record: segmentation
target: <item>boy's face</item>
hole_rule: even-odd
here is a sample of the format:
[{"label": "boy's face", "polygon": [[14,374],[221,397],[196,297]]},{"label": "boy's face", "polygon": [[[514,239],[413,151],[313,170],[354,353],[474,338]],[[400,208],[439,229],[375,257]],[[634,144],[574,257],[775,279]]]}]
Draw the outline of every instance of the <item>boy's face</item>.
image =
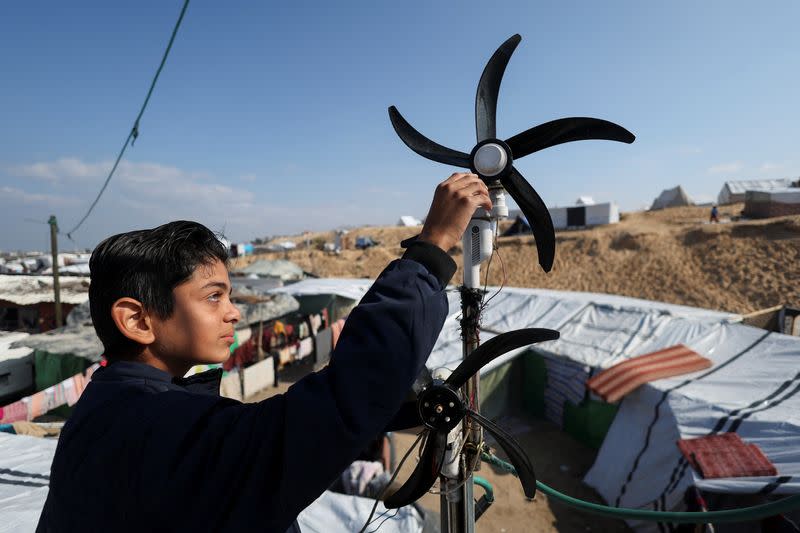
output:
[{"label": "boy's face", "polygon": [[173,293],[175,301],[173,314],[167,320],[153,319],[154,342],[150,348],[154,355],[173,368],[185,366],[187,370],[195,364],[221,363],[230,356],[230,347],[233,343],[234,326],[240,318],[240,313],[230,299],[231,286],[227,270],[224,264],[218,260],[208,265],[202,265],[197,268],[190,279],[174,288]]}]

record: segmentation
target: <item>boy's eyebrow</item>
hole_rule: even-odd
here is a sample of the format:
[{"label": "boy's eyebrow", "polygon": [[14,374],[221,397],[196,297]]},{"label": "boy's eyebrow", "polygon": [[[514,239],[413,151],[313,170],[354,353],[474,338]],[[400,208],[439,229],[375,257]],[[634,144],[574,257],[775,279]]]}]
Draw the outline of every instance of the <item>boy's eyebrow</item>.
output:
[{"label": "boy's eyebrow", "polygon": [[220,288],[222,290],[227,290],[232,291],[232,287],[230,287],[227,283],[220,281],[212,281],[201,287],[201,290],[214,287]]}]

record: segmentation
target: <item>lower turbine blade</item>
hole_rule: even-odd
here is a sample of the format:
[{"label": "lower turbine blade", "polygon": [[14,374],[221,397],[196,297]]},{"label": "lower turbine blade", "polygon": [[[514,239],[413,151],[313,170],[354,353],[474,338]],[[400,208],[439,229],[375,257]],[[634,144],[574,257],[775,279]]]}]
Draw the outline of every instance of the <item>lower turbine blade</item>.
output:
[{"label": "lower turbine blade", "polygon": [[540,266],[547,272],[551,270],[555,256],[555,232],[549,211],[540,196],[518,171],[513,166],[510,174],[501,179],[501,184],[516,202],[527,219],[535,238]]},{"label": "lower turbine blade", "polygon": [[558,339],[560,333],[551,329],[529,328],[509,332],[498,335],[483,343],[465,358],[447,379],[446,383],[454,388],[460,388],[472,376],[487,364],[496,358],[514,349],[535,343]]},{"label": "lower turbine blade", "polygon": [[438,144],[423,135],[415,129],[406,121],[395,107],[391,106],[388,111],[393,126],[397,134],[406,145],[415,152],[424,157],[437,162],[465,168],[470,168],[471,159],[469,155],[465,153],[456,151]]},{"label": "lower turbine blade", "polygon": [[438,477],[445,456],[447,441],[447,431],[442,432],[429,432],[419,463],[409,478],[399,489],[384,500],[385,507],[389,509],[398,508],[413,503],[429,490]]},{"label": "lower turbine blade", "polygon": [[493,422],[474,411],[470,410],[467,413],[473,418],[491,434],[508,456],[510,461],[516,470],[526,496],[531,499],[534,498],[536,491],[536,477],[532,466],[524,451],[512,436]]},{"label": "lower turbine blade", "polygon": [[511,150],[513,158],[516,160],[535,152],[557,145],[569,142],[585,140],[609,140],[622,142],[630,144],[635,140],[635,136],[624,128],[614,123],[600,119],[581,117],[573,117],[559,119],[536,126],[510,138],[505,141]]}]

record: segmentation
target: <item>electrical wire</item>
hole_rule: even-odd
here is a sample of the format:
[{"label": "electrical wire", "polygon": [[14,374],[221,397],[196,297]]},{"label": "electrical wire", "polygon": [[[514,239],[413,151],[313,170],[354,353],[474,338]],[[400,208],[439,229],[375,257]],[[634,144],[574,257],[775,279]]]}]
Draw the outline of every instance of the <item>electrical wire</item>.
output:
[{"label": "electrical wire", "polygon": [[408,449],[398,465],[389,481],[375,500],[375,502],[369,515],[366,522],[359,532],[360,533],[364,533],[371,524],[389,511],[388,509],[382,513],[373,521],[372,518],[377,508],[378,503],[381,501],[386,491],[391,485],[399,473],[402,466],[427,431],[425,429],[418,434],[416,439]]},{"label": "electrical wire", "polygon": [[[507,280],[507,274],[504,261],[500,252],[498,241],[498,228],[496,228],[494,236],[493,249],[492,257],[496,254],[501,263],[502,273],[501,284],[497,291],[481,305],[481,313],[486,308],[492,299],[493,299],[502,291],[506,284]],[[491,257],[490,261],[487,265],[487,275],[486,279],[488,284],[488,272],[491,262]]]},{"label": "electrical wire", "polygon": [[66,235],[72,240],[72,235],[83,223],[88,218],[104,192],[117,168],[129,144],[133,144],[138,137],[140,120],[148,104],[157,81],[164,66],[188,6],[190,0],[185,0],[182,9],[174,27],[167,46],[163,55],[159,66],[152,81],[145,100],[123,145],[110,172],[96,197],[85,214],[80,220]]},{"label": "electrical wire", "polygon": [[[390,519],[395,517],[398,513],[399,512],[399,508],[394,510],[394,513],[390,515],[385,517],[375,529],[368,532],[366,533],[376,533],[385,522]],[[385,514],[385,512],[381,514]]]}]

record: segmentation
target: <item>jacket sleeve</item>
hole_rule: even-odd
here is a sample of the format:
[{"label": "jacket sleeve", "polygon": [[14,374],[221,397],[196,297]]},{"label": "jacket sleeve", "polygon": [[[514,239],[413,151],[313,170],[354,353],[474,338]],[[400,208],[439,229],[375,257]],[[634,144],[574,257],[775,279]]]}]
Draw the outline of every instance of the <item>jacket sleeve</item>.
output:
[{"label": "jacket sleeve", "polygon": [[193,401],[180,393],[169,393],[172,404],[159,419],[159,424],[169,423],[169,412],[184,412],[184,418],[176,455],[164,454],[162,462],[149,462],[152,473],[143,473],[142,479],[156,479],[170,471],[162,487],[155,487],[151,500],[140,504],[159,507],[156,494],[190,485],[197,497],[194,503],[204,509],[215,509],[206,516],[204,524],[212,528],[247,518],[257,521],[268,530],[285,530],[300,511],[317,498],[385,426],[399,408],[432,349],[446,317],[448,307],[444,289],[456,266],[445,253],[414,245],[402,258],[388,265],[349,317],[327,367],[298,381],[286,393],[255,404],[244,404],[224,399]]}]

